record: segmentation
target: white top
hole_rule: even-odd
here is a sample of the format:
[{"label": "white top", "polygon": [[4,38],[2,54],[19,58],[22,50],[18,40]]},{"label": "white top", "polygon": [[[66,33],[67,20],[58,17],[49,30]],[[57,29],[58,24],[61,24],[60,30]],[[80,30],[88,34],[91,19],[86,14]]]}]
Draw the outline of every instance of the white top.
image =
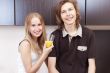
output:
[{"label": "white top", "polygon": [[[18,53],[18,57],[17,61],[18,67],[18,73],[26,73],[26,72],[21,59],[21,55],[22,54]],[[48,69],[44,61],[43,63],[39,69],[36,73],[48,73]],[[32,62],[33,65],[39,58],[40,57],[33,52],[31,52]]]}]

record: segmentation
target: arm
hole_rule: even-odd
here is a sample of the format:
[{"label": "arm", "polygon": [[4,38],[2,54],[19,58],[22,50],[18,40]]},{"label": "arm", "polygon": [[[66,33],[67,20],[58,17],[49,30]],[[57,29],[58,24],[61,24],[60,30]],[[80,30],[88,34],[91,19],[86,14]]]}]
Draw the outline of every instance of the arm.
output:
[{"label": "arm", "polygon": [[53,47],[47,48],[49,49],[45,48],[45,47],[44,45],[43,53],[40,57],[33,66],[32,63],[31,55],[31,51],[30,47],[31,49],[29,42],[25,41],[23,41],[20,46],[20,50],[21,56],[23,63],[25,69],[27,73],[36,73],[39,69],[40,67],[47,57],[49,53],[52,49],[51,48]]},{"label": "arm", "polygon": [[89,66],[88,67],[88,73],[95,73],[96,72],[96,68],[95,61],[96,54],[95,41],[95,36],[93,32],[92,31],[90,38],[90,42],[88,47],[89,49],[88,62]]},{"label": "arm", "polygon": [[89,66],[88,67],[88,73],[95,73],[96,68],[95,63],[95,59],[91,58],[92,59],[88,59]]},{"label": "arm", "polygon": [[48,65],[49,73],[59,73],[57,69],[56,68],[56,57],[48,57]]}]

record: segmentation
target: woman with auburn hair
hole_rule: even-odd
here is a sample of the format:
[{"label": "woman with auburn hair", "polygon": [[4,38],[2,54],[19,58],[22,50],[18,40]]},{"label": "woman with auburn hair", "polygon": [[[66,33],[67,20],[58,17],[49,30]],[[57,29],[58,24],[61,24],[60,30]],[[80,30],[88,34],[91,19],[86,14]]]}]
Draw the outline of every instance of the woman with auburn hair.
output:
[{"label": "woman with auburn hair", "polygon": [[76,0],[61,0],[57,6],[56,9],[56,15],[57,23],[59,27],[57,30],[53,31],[51,35],[55,36],[54,37],[54,41],[53,42],[54,46],[51,53],[49,55],[48,59],[48,63],[49,73],[95,73],[95,56],[94,39],[94,35],[93,31],[92,31],[84,26],[80,24],[80,15]]},{"label": "woman with auburn hair", "polygon": [[25,20],[25,35],[24,39],[20,42],[19,47],[19,59],[18,57],[19,62],[18,69],[18,73],[48,73],[48,71],[45,61],[49,53],[51,52],[53,45],[51,47],[47,48],[46,47],[45,40],[46,42],[46,36],[45,25],[43,17],[38,13],[37,12],[33,12],[33,13],[28,14]]}]

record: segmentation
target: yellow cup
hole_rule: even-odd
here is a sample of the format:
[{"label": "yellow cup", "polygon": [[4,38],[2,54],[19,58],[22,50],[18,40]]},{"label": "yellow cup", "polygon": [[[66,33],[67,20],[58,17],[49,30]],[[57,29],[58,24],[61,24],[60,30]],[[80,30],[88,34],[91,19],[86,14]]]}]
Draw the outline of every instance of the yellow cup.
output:
[{"label": "yellow cup", "polygon": [[46,45],[46,48],[48,48],[52,46],[53,45],[53,41],[45,41]]}]

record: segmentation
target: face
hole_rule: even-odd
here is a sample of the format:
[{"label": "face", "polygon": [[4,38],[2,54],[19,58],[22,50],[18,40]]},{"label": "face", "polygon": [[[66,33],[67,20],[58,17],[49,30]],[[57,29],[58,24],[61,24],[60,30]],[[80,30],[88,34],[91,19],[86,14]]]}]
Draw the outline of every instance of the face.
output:
[{"label": "face", "polygon": [[32,18],[29,30],[31,34],[34,38],[36,38],[40,36],[41,36],[41,35],[43,31],[42,29],[43,29],[40,19],[36,17]]},{"label": "face", "polygon": [[61,11],[61,18],[64,23],[64,25],[68,25],[75,24],[76,18],[76,11],[72,3],[68,2],[66,2],[63,6],[62,4]]}]

